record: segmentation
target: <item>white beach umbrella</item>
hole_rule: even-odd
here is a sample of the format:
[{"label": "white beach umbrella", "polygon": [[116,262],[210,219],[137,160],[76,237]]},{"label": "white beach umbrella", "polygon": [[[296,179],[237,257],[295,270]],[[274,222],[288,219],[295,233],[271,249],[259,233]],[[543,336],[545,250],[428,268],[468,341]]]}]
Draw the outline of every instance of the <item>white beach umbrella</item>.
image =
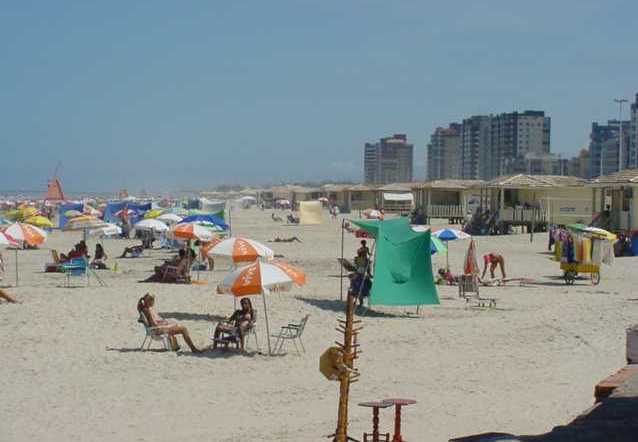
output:
[{"label": "white beach umbrella", "polygon": [[121,235],[122,231],[121,227],[114,224],[108,223],[104,226],[93,229],[88,232],[90,236],[112,236]]},{"label": "white beach umbrella", "polygon": [[167,232],[169,229],[168,225],[161,221],[160,220],[151,218],[152,219],[145,219],[135,224],[134,227],[137,230],[141,230],[159,232]]},{"label": "white beach umbrella", "polygon": [[174,213],[166,213],[157,217],[156,219],[170,225],[171,224],[175,224],[181,222],[183,218],[180,216]]}]

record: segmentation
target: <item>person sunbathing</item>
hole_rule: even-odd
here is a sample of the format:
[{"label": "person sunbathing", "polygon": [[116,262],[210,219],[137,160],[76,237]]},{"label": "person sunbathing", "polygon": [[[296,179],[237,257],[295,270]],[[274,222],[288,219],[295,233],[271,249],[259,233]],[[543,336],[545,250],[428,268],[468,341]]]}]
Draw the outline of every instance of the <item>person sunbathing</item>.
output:
[{"label": "person sunbathing", "polygon": [[168,334],[172,350],[176,351],[180,349],[176,336],[181,335],[193,353],[200,353],[203,351],[196,347],[191,338],[188,329],[184,326],[172,321],[164,319],[154,310],[155,301],[155,297],[148,293],[139,299],[137,306],[137,309],[140,314],[144,316],[148,325]]},{"label": "person sunbathing", "polygon": [[483,256],[484,264],[484,269],[481,276],[481,280],[484,278],[489,264],[491,278],[494,279],[495,277],[495,271],[497,266],[500,267],[501,274],[503,279],[507,278],[506,277],[505,268],[505,261],[502,255],[495,253],[491,252]]},{"label": "person sunbathing", "polygon": [[129,253],[132,257],[140,256],[139,255],[144,252],[142,251],[145,249],[144,244],[143,242],[142,244],[125,248],[120,258],[126,258]]},{"label": "person sunbathing", "polygon": [[296,236],[292,236],[294,237],[284,238],[276,237],[272,240],[268,242],[283,243],[288,243],[297,242],[302,243],[302,241]]},{"label": "person sunbathing", "polygon": [[436,280],[436,284],[441,285],[441,284],[452,285],[458,285],[459,277],[453,275],[452,272],[443,268],[438,268],[438,275]]},{"label": "person sunbathing", "polygon": [[240,301],[241,309],[237,310],[229,317],[224,321],[220,322],[216,327],[214,333],[214,339],[213,348],[215,350],[222,334],[236,334],[239,338],[240,349],[243,353],[244,347],[245,335],[255,318],[253,307],[249,298],[244,298]]},{"label": "person sunbathing", "polygon": [[9,303],[19,303],[19,301],[18,301],[6,292],[4,290],[0,289],[0,299],[2,299]]}]

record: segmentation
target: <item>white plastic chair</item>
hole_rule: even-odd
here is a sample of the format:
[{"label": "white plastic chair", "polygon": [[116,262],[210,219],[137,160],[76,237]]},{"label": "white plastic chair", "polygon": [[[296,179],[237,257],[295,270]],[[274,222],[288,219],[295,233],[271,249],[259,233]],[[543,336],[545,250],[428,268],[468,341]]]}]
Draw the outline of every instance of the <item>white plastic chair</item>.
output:
[{"label": "white plastic chair", "polygon": [[285,342],[292,341],[298,354],[300,353],[296,341],[298,341],[304,353],[305,353],[305,348],[302,340],[302,336],[310,315],[308,314],[297,323],[290,323],[286,326],[282,326],[280,331],[278,334],[274,334],[271,336],[277,338],[274,348],[274,353],[281,353]]},{"label": "white plastic chair", "polygon": [[153,341],[161,341],[165,350],[170,350],[170,341],[168,333],[160,327],[154,327],[150,326],[144,314],[141,312],[138,321],[140,323],[144,326],[145,332],[145,336],[143,341],[139,349],[143,351],[150,349]]}]

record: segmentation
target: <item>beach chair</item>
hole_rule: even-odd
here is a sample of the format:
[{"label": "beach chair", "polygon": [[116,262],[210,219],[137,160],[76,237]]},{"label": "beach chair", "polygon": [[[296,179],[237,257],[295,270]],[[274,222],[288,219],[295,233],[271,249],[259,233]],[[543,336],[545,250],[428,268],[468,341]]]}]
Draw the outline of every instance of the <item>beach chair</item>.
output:
[{"label": "beach chair", "polygon": [[165,350],[170,350],[170,339],[168,333],[159,327],[154,327],[150,326],[146,317],[141,311],[137,322],[143,325],[145,332],[145,336],[143,341],[140,347],[140,350],[144,351],[149,349],[154,341],[162,342],[163,346]]},{"label": "beach chair", "polygon": [[51,263],[47,263],[46,262],[44,271],[47,273],[57,273],[62,271],[62,264],[60,261],[59,255],[57,251],[58,250],[52,249],[51,252],[52,261]]},{"label": "beach chair", "polygon": [[280,332],[271,336],[277,338],[274,348],[274,353],[281,353],[285,342],[292,341],[298,354],[300,353],[296,341],[298,341],[302,350],[305,354],[305,348],[302,340],[302,336],[310,315],[308,314],[297,323],[290,323],[286,326],[282,326]]},{"label": "beach chair", "polygon": [[477,275],[461,275],[459,278],[459,297],[463,297],[468,305],[473,302],[475,307],[496,307],[496,298],[485,298],[480,296],[479,291],[479,281]]},{"label": "beach chair", "polygon": [[[231,332],[222,333],[217,339],[214,336],[215,327],[211,325],[209,332],[210,339],[225,350],[227,350],[232,344],[236,349],[240,349],[241,337],[238,330],[234,330]],[[257,350],[260,350],[257,334],[256,332],[257,310],[253,310],[253,319],[249,325],[245,333],[245,337],[244,348],[246,348],[251,336],[253,336]]]},{"label": "beach chair", "polygon": [[61,264],[61,271],[65,274],[66,278],[66,288],[70,287],[70,277],[86,277],[87,285],[89,285],[88,262],[86,258],[77,258],[69,261],[69,262]]}]

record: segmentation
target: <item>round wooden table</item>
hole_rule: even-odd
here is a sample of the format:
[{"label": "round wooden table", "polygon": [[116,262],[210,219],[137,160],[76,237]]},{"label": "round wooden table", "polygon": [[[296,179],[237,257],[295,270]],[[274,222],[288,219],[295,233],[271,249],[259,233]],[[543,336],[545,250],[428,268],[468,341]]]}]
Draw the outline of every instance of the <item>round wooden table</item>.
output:
[{"label": "round wooden table", "polygon": [[401,407],[411,405],[418,403],[415,400],[409,399],[391,398],[389,399],[385,399],[381,401],[395,406],[395,425],[394,434],[392,442],[405,442],[402,437],[401,432]]},{"label": "round wooden table", "polygon": [[[357,405],[364,407],[368,407],[373,409],[373,423],[372,442],[379,442],[379,408],[387,408],[393,406],[393,404],[389,402],[379,401],[371,401],[367,402],[360,403]],[[364,432],[364,440],[366,436]]]}]

